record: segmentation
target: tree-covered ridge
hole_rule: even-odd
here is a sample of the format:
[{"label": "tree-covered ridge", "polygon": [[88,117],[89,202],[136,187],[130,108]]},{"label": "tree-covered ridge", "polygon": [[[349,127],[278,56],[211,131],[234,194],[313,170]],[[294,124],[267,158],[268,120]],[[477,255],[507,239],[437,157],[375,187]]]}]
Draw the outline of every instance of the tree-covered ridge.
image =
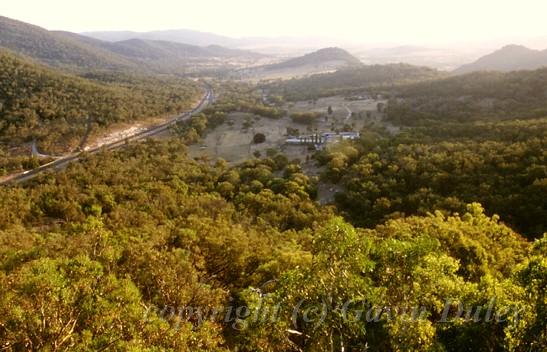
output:
[{"label": "tree-covered ridge", "polygon": [[28,56],[51,66],[61,67],[76,70],[103,69],[119,70],[120,69],[136,69],[135,64],[121,56],[98,47],[77,39],[81,36],[70,37],[59,33],[48,31],[42,28],[19,21],[0,16],[0,47],[8,49],[26,56]]},{"label": "tree-covered ridge", "polygon": [[[487,217],[478,203],[469,205],[461,215],[445,216],[438,212],[431,216],[394,219],[375,229],[357,229],[332,215],[332,210],[313,203],[314,181],[302,174],[300,168],[278,155],[231,168],[221,161],[214,166],[186,158],[183,145],[172,141],[134,145],[122,151],[87,157],[58,174],[44,176],[24,186],[0,188],[0,339],[5,350],[49,350],[268,351],[309,351],[373,349],[379,351],[465,350],[463,342],[474,341],[474,350],[539,351],[546,346],[545,326],[546,238],[531,244],[496,219]],[[509,314],[503,322],[475,323],[451,313],[448,322],[439,322],[446,303],[488,306],[494,296],[496,308],[514,305],[522,308],[522,321]],[[350,308],[423,306],[428,313],[413,323],[398,316],[380,315],[377,321],[345,319],[339,306],[347,302]],[[281,303],[278,319],[256,319],[235,307],[274,307]],[[215,317],[186,315],[168,307],[232,308]],[[328,303],[327,314],[320,325],[303,318],[305,309]],[[297,303],[302,309],[293,314]]]},{"label": "tree-covered ridge", "polygon": [[5,51],[0,51],[0,143],[5,146],[15,146],[37,139],[44,151],[54,152],[65,151],[78,145],[87,128],[87,116],[91,117],[96,128],[103,128],[117,122],[133,121],[141,118],[163,116],[176,113],[189,109],[201,93],[201,89],[198,84],[188,80],[175,77],[149,77],[126,74],[90,74],[85,78],[68,75],[42,67]]},{"label": "tree-covered ridge", "polygon": [[358,67],[342,69],[332,73],[320,74],[313,75],[309,77],[273,83],[266,86],[276,94],[281,95],[288,100],[298,100],[315,99],[321,97],[361,91],[371,87],[380,86],[391,86],[395,84],[407,83],[438,78],[444,76],[438,71],[430,68],[414,66],[405,64],[391,64],[387,65],[363,65]]},{"label": "tree-covered ridge", "polygon": [[495,120],[522,118],[538,118],[547,116],[547,68],[534,71],[519,71],[506,73],[492,72],[483,72],[470,74],[398,87],[393,90],[393,97],[388,106],[388,118],[395,123],[412,126],[421,125],[428,125],[437,121],[446,121]]}]

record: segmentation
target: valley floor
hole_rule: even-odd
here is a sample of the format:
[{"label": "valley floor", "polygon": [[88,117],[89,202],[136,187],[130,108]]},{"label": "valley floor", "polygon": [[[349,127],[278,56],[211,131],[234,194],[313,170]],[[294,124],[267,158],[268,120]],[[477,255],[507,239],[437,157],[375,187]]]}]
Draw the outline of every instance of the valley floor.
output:
[{"label": "valley floor", "polygon": [[[382,127],[392,133],[399,133],[399,128],[384,120],[383,114],[377,111],[377,104],[386,102],[382,100],[371,100],[349,101],[339,96],[334,97],[322,98],[313,103],[302,101],[284,106],[289,114],[279,119],[274,119],[262,117],[248,113],[231,113],[224,124],[209,132],[200,142],[189,147],[190,155],[194,157],[208,157],[212,159],[222,158],[231,163],[237,163],[252,157],[257,151],[264,155],[268,149],[274,149],[282,151],[290,160],[297,159],[304,162],[310,158],[313,153],[305,146],[286,145],[285,141],[288,136],[288,129],[297,130],[301,135],[317,133],[319,134],[336,130],[345,131],[349,130],[360,131],[364,126],[377,127]],[[333,108],[333,114],[319,120],[310,126],[293,122],[289,116],[294,112],[317,112],[326,114],[329,106]],[[253,137],[257,132],[266,135],[266,142],[259,144],[252,144]]]}]

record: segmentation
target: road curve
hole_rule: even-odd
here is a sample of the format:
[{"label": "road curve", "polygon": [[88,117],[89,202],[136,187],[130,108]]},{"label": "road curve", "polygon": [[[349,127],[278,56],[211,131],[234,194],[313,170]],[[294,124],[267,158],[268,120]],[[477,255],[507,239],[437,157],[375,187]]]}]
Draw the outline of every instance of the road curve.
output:
[{"label": "road curve", "polygon": [[348,122],[346,121],[349,120],[352,116],[352,111],[345,105],[342,106],[346,109],[347,113],[346,118],[345,116],[344,122]]},{"label": "road curve", "polygon": [[67,164],[78,160],[83,153],[88,154],[94,154],[103,150],[113,150],[124,146],[129,142],[145,139],[163,132],[178,122],[188,120],[193,115],[201,112],[207,106],[214,101],[214,93],[211,86],[206,85],[206,92],[198,104],[191,110],[174,117],[159,125],[153,126],[141,132],[126,138],[122,138],[118,140],[102,146],[90,149],[84,152],[73,153],[62,157],[52,162],[43,165],[37,168],[13,175],[13,176],[4,180],[0,181],[0,185],[23,182],[29,180],[46,171],[64,168]]}]

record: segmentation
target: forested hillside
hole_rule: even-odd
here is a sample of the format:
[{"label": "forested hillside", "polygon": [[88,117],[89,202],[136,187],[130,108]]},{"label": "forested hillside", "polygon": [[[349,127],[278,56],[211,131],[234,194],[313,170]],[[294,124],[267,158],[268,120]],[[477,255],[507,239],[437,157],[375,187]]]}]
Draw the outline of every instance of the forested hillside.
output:
[{"label": "forested hillside", "polygon": [[463,122],[473,120],[496,120],[518,118],[535,118],[547,116],[547,68],[534,71],[519,71],[507,73],[491,72],[476,73],[438,80],[419,83],[395,88],[393,98],[388,107],[388,118],[395,123],[406,125],[427,125],[440,121],[459,121]]},{"label": "forested hillside", "polygon": [[65,152],[78,145],[87,128],[87,117],[91,116],[95,128],[103,128],[117,122],[130,121],[148,117],[165,116],[189,109],[197,98],[202,94],[202,89],[197,83],[184,79],[172,77],[154,77],[115,73],[110,74],[102,73],[89,74],[84,78],[69,75],[42,67],[32,62],[5,51],[0,51],[0,144],[5,147],[12,147],[37,139],[42,149],[49,152]]},{"label": "forested hillside", "polygon": [[27,23],[0,16],[0,47],[34,58],[48,65],[78,70],[101,69],[134,69],[137,67],[133,63],[117,55],[79,40],[75,37],[64,36]]},{"label": "forested hillside", "polygon": [[[278,158],[251,161],[231,168],[221,161],[214,166],[186,158],[183,145],[172,142],[134,145],[123,151],[88,157],[59,174],[44,176],[24,186],[0,188],[0,339],[5,350],[41,350],[288,351],[361,350],[389,351],[428,350],[459,351],[471,340],[475,351],[539,351],[546,348],[545,291],[547,266],[546,237],[531,244],[494,217],[487,217],[479,204],[469,204],[460,215],[435,214],[389,221],[375,229],[356,229],[313,202],[314,182],[303,174],[299,166]],[[457,304],[461,302],[465,307],[492,306],[498,314],[494,320],[482,309],[472,320],[457,314]],[[411,307],[422,307],[426,313],[411,321]],[[450,315],[442,317],[447,306]]]},{"label": "forested hillside", "polygon": [[358,92],[374,86],[390,86],[407,82],[413,82],[438,78],[444,76],[438,71],[433,69],[402,64],[391,64],[389,65],[364,65],[360,67],[341,69],[333,73],[321,74],[313,75],[307,78],[295,79],[274,83],[267,86],[273,93],[284,96],[287,100],[299,100],[314,99],[325,96],[330,96],[338,94],[345,94],[357,91]]}]

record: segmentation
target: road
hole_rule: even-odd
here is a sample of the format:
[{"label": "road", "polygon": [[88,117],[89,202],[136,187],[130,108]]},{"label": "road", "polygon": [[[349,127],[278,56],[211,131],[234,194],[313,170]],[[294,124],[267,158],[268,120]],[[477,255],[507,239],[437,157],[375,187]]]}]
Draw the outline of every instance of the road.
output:
[{"label": "road", "polygon": [[[143,131],[129,137],[120,139],[105,145],[87,150],[84,154],[94,154],[103,150],[113,150],[124,146],[129,142],[137,141],[148,138],[163,132],[178,122],[188,120],[191,116],[200,112],[214,100],[214,92],[210,86],[206,86],[206,92],[198,104],[191,110],[174,117],[159,125],[153,126]],[[66,155],[32,170],[25,171],[0,181],[0,185],[12,183],[20,183],[31,179],[44,172],[51,170],[60,170],[70,163],[79,159],[82,153],[80,152]]]},{"label": "road", "polygon": [[348,107],[344,105],[343,107],[346,109],[347,113],[346,118],[345,116],[344,122],[347,122],[352,116],[352,112]]},{"label": "road", "polygon": [[51,157],[55,158],[56,157],[44,154],[43,154],[39,152],[37,147],[36,140],[33,140],[32,144],[31,145],[31,154],[33,157],[37,157],[40,158],[40,157],[44,158]]}]

